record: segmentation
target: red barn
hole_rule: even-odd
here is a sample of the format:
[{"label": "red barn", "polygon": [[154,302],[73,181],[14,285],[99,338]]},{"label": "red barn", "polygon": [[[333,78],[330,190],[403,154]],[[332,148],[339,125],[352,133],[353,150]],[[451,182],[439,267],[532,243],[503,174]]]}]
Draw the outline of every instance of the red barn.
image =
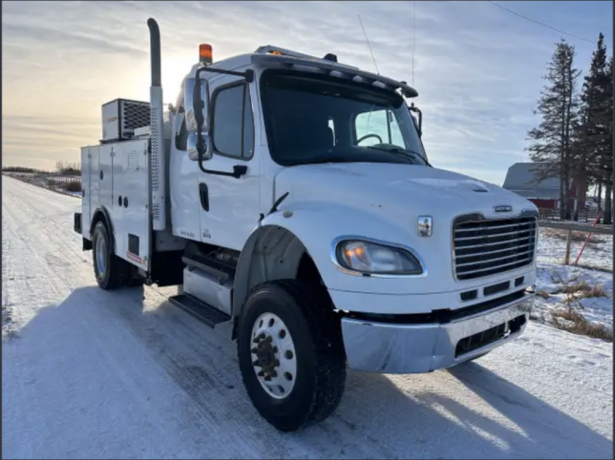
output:
[{"label": "red barn", "polygon": [[[516,193],[531,201],[538,207],[544,209],[555,209],[559,208],[560,193],[560,181],[559,177],[553,177],[540,181],[536,180],[538,164],[532,163],[515,163],[508,170],[503,186],[506,189]],[[574,209],[574,201],[576,197],[577,186],[580,189],[578,209],[582,209],[585,207],[587,188],[586,184],[571,180],[568,191],[568,195],[570,202],[570,209]]]}]

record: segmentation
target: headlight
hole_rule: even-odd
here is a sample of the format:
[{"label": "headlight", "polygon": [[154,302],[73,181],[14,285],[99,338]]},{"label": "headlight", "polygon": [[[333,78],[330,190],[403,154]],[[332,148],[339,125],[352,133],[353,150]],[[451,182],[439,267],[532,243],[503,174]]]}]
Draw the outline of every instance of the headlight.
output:
[{"label": "headlight", "polygon": [[336,250],[337,261],[342,267],[353,271],[370,274],[414,275],[423,274],[423,269],[417,258],[408,251],[400,248],[364,241],[353,240],[348,240],[338,243]]}]

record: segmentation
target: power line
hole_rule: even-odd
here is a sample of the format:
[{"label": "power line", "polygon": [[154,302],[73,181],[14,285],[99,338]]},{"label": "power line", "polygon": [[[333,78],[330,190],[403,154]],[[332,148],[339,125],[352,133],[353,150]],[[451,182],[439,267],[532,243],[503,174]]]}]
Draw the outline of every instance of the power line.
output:
[{"label": "power line", "polygon": [[490,0],[487,0],[487,2],[506,11],[515,15],[523,19],[550,29],[559,33],[590,43],[594,44],[596,42],[586,38],[578,36],[574,34],[561,30],[549,25],[539,21],[533,19],[514,11],[495,2]]}]

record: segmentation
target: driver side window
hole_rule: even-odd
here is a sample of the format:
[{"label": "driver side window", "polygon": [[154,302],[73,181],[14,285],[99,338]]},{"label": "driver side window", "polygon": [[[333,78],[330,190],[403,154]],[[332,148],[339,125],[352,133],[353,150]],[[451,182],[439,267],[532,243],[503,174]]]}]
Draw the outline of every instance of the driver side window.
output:
[{"label": "driver side window", "polygon": [[375,111],[365,112],[357,115],[355,119],[355,145],[365,147],[377,144],[392,144],[404,147],[404,142],[397,121],[393,113],[389,110],[373,110]]}]

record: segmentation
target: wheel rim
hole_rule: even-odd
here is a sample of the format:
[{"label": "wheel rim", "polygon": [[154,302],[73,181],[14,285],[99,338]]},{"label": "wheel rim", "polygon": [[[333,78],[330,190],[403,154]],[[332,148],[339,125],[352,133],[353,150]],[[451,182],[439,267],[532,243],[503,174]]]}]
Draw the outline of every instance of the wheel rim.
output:
[{"label": "wheel rim", "polygon": [[253,367],[259,382],[268,395],[276,399],[283,399],[290,394],[295,385],[297,369],[297,362],[294,343],[286,325],[278,316],[272,313],[264,313],[258,317],[252,328],[251,354]]},{"label": "wheel rim", "polygon": [[96,259],[96,266],[98,275],[101,276],[105,274],[106,268],[106,252],[107,254],[106,242],[104,238],[99,236],[96,241],[95,255]]}]

